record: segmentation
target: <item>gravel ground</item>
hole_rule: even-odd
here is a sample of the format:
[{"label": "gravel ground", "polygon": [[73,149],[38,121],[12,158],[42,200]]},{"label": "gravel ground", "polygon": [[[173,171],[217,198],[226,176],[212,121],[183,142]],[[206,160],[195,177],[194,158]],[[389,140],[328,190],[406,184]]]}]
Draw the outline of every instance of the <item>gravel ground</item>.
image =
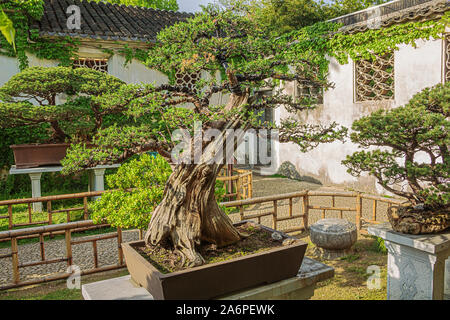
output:
[{"label": "gravel ground", "polygon": [[[338,189],[301,181],[296,181],[283,178],[265,177],[254,175],[254,198],[276,194],[282,194],[305,190],[342,191]],[[20,268],[21,281],[30,280],[67,271],[67,263],[56,263],[48,265]],[[98,257],[99,267],[116,264],[118,260],[117,239],[110,239],[98,241]],[[73,246],[73,263],[83,270],[93,269],[93,253],[92,242]],[[19,263],[23,263],[35,261],[40,261],[40,252],[39,243],[19,245]],[[45,243],[46,259],[51,260],[65,257],[65,240],[52,240]],[[12,277],[12,269],[11,258],[0,259],[0,285],[11,283]],[[245,209],[245,214],[252,214],[260,212],[273,212],[273,206],[271,202],[251,206]],[[278,222],[277,230],[303,226],[302,218]],[[356,207],[355,198],[336,198],[335,206],[350,207]],[[289,212],[288,200],[278,202],[278,217],[288,216]],[[331,197],[317,197],[310,200],[312,205],[331,206]],[[363,205],[363,217],[370,219],[372,214],[372,201],[364,200]],[[124,242],[136,241],[139,236],[137,231],[128,231],[123,234]],[[321,219],[322,215],[320,210],[310,210],[309,225]],[[302,213],[302,200],[298,198],[293,200],[293,215]],[[386,220],[386,214],[387,205],[379,203],[378,214],[379,220]],[[261,223],[270,227],[272,226],[272,216],[261,218]],[[346,212],[344,218],[355,223],[355,212]],[[239,220],[239,214],[230,214],[231,219],[235,222]],[[327,218],[338,217],[338,212],[327,213]],[[9,254],[11,249],[0,249],[0,255]],[[77,240],[87,239],[94,236],[77,238]]]},{"label": "gravel ground", "polygon": [[[20,268],[20,277],[21,281],[25,281],[66,272],[67,268],[67,262],[45,265]],[[113,239],[102,240],[97,242],[98,260],[99,267],[118,264],[118,249],[117,239]],[[72,246],[73,264],[80,267],[81,270],[88,270],[94,267],[92,243],[84,243]],[[38,242],[31,244],[19,245],[19,264],[40,261],[40,246]],[[47,260],[65,258],[66,254],[65,243],[64,239],[60,240],[54,240],[45,242],[45,255]],[[11,284],[12,276],[12,263],[10,257],[5,259],[0,259],[0,285]],[[138,240],[139,236],[138,231],[123,231],[123,242],[129,242]],[[95,236],[88,236],[71,239],[76,241],[97,237]],[[12,251],[9,249],[0,249],[0,255],[8,254]]]}]

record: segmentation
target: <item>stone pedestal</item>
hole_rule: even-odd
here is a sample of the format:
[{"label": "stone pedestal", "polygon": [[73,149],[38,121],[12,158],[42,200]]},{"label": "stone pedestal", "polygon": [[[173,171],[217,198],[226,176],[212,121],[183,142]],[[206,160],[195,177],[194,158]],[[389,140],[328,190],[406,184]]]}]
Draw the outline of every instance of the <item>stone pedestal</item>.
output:
[{"label": "stone pedestal", "polygon": [[[30,173],[29,176],[31,180],[32,190],[32,198],[40,198],[41,196],[41,185],[40,181],[42,176],[42,173]],[[33,203],[32,206],[34,212],[42,212],[43,207],[42,202],[37,202],[39,203]]]},{"label": "stone pedestal", "polygon": [[[305,300],[311,298],[314,294],[315,286],[317,282],[324,281],[334,276],[334,269],[326,265],[309,258],[305,257],[300,270],[296,277],[260,287],[247,290],[218,298],[220,300]],[[82,293],[85,300],[153,300],[153,297],[143,288],[138,286],[131,280],[130,276],[123,277],[87,284],[82,286]]]},{"label": "stone pedestal", "polygon": [[[41,178],[43,173],[60,172],[64,168],[60,166],[43,167],[24,169],[18,169],[13,165],[8,173],[12,175],[28,174],[31,180],[32,194],[32,198],[37,198],[41,197]],[[118,164],[116,165],[112,165],[98,166],[89,170],[90,174],[88,190],[91,191],[104,191],[104,176],[106,169],[113,168],[118,168],[121,166]],[[42,212],[42,203],[33,203],[33,210],[36,212]]]},{"label": "stone pedestal", "polygon": [[[94,191],[103,191],[105,190],[104,177],[106,169],[104,168],[100,168],[96,167],[89,171],[89,192]],[[94,197],[94,200],[96,200],[100,198],[101,197]]]},{"label": "stone pedestal", "polygon": [[317,246],[316,253],[317,255],[324,259],[331,260],[340,258],[351,253],[351,249],[357,240],[357,230],[356,225],[345,220],[341,219],[323,219],[314,224],[310,228],[310,240]]},{"label": "stone pedestal", "polygon": [[388,268],[387,299],[392,300],[450,300],[450,232],[447,232],[434,235],[424,235],[416,236],[403,234],[393,231],[389,223],[377,226],[372,226],[368,228],[369,234],[379,237],[385,240],[385,244],[388,251]]}]

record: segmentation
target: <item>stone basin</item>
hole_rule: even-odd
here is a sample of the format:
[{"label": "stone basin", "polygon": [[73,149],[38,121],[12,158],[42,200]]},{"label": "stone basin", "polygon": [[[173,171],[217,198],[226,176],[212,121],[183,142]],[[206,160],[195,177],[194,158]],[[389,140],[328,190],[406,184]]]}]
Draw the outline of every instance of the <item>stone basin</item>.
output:
[{"label": "stone basin", "polygon": [[357,228],[355,224],[343,219],[323,219],[314,224],[310,228],[310,239],[319,249],[319,255],[323,257],[323,258],[332,259],[338,258],[350,253],[352,246],[357,242]]}]

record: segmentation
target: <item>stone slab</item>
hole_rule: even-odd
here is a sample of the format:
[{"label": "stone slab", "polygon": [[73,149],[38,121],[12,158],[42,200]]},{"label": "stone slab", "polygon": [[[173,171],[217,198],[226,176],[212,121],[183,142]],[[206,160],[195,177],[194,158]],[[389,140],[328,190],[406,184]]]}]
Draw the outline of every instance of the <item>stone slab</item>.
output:
[{"label": "stone slab", "polygon": [[85,300],[153,300],[153,297],[149,294],[147,290],[133,283],[130,276],[123,276],[125,277],[120,277],[102,281],[84,285],[82,287],[82,295]]},{"label": "stone slab", "polygon": [[445,232],[440,234],[432,235],[409,235],[400,233],[394,231],[389,223],[380,225],[368,227],[368,233],[375,236],[379,237],[385,240],[397,243],[401,245],[413,248],[422,251],[433,254],[437,254],[444,251],[448,250],[450,247],[450,232]]},{"label": "stone slab", "polygon": [[[284,280],[280,282],[248,290],[218,298],[225,300],[237,300],[278,299],[309,299],[314,293],[315,283],[334,277],[334,269],[326,265],[309,258],[305,257],[298,275],[295,278]],[[144,288],[136,286],[131,280],[130,275],[118,278],[112,279],[84,285],[82,287],[82,293],[85,300],[153,300],[153,297]]]}]

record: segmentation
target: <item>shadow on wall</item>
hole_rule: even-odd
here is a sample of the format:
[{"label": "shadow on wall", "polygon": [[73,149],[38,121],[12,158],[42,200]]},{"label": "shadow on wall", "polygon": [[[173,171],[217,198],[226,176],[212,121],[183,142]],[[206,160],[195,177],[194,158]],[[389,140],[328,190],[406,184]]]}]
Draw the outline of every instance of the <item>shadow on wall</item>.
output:
[{"label": "shadow on wall", "polygon": [[311,176],[303,175],[301,176],[300,177],[300,181],[305,182],[321,185],[323,185],[323,183],[319,180]]},{"label": "shadow on wall", "polygon": [[297,169],[291,162],[287,161],[283,163],[282,163],[277,172],[278,175],[294,180],[316,184],[322,185],[321,181],[311,176],[304,175],[300,175],[300,174]]}]

